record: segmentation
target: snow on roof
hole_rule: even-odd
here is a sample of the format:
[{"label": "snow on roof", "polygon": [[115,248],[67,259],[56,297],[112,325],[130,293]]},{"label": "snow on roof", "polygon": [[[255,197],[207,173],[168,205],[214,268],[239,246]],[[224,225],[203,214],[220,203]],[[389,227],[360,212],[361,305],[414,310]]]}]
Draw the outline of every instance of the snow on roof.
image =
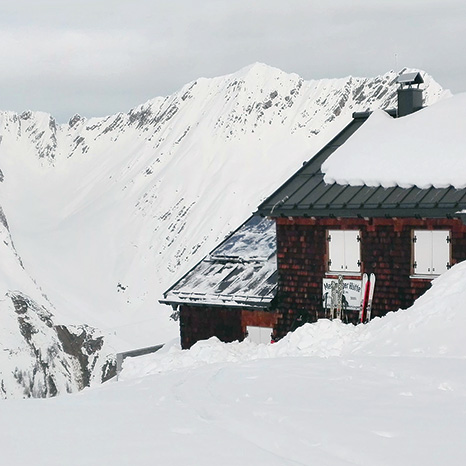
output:
[{"label": "snow on roof", "polygon": [[423,78],[419,72],[407,72],[409,73],[404,73],[399,76],[396,81],[397,83],[404,84],[420,84],[424,82]]},{"label": "snow on roof", "polygon": [[221,257],[237,257],[246,260],[267,260],[276,250],[276,246],[275,223],[270,220],[255,216],[250,219],[233,234],[230,236],[213,251],[210,256]]},{"label": "snow on roof", "polygon": [[269,219],[255,216],[250,219],[222,243],[164,294],[164,298],[161,302],[169,304],[189,304],[222,305],[261,308],[267,307],[275,296],[277,283],[275,222]]},{"label": "snow on roof", "polygon": [[395,186],[406,187],[416,186],[423,189],[433,186],[437,188],[452,186],[458,189],[466,188],[466,92],[445,99],[431,106],[402,118],[394,119],[382,110],[374,111],[362,127],[344,144],[331,155],[322,165],[322,171],[325,175],[324,179],[326,183],[391,187]]}]

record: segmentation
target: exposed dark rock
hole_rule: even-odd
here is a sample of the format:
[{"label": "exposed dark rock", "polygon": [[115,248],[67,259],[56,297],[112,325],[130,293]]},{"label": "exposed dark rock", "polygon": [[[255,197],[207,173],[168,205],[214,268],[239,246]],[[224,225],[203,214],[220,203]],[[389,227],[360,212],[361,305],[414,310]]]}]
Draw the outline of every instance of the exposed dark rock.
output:
[{"label": "exposed dark rock", "polygon": [[52,134],[55,134],[57,129],[57,127],[56,120],[51,116],[50,115],[49,122],[49,127],[52,132]]},{"label": "exposed dark rock", "polygon": [[78,114],[75,114],[71,119],[70,117],[69,124],[68,122],[70,128],[74,127],[76,125],[81,122],[85,121],[85,119]]},{"label": "exposed dark rock", "polygon": [[266,109],[270,108],[272,105],[272,101],[270,100],[267,101],[263,103],[263,108]]},{"label": "exposed dark rock", "polygon": [[80,364],[82,380],[82,388],[89,386],[92,374],[96,361],[95,357],[101,349],[103,345],[103,337],[92,338],[93,329],[84,325],[74,329],[77,332],[70,331],[70,328],[63,325],[55,326],[56,332],[65,352],[70,355],[76,358]]},{"label": "exposed dark rock", "polygon": [[[95,329],[84,325],[77,327],[60,325],[54,326],[51,313],[24,294],[16,292],[11,292],[7,294],[10,298],[17,316],[19,332],[29,350],[30,365],[16,369],[13,373],[15,380],[22,387],[23,397],[47,397],[54,396],[65,390],[69,392],[89,386],[94,371],[103,345],[103,337],[95,335]],[[108,360],[105,365],[105,371],[101,374],[107,378],[112,377],[112,361]],[[43,345],[45,336],[47,343]]]},{"label": "exposed dark rock", "polygon": [[23,120],[27,120],[31,119],[32,115],[32,111],[28,110],[29,111],[23,111],[25,112],[21,113],[20,118]]},{"label": "exposed dark rock", "polygon": [[[29,356],[31,359],[31,367],[23,369],[21,368],[16,368],[13,375],[17,382],[22,387],[23,397],[48,397],[57,395],[58,391],[55,377],[57,377],[57,368],[54,363],[61,349],[57,347],[57,341],[51,338],[48,347],[44,347],[43,340],[36,341],[36,337],[39,333],[44,334],[43,325],[47,328],[52,329],[51,315],[46,309],[39,305],[28,297],[19,293],[9,293],[8,295],[12,301],[15,311],[18,315],[18,320],[19,330],[25,342],[29,348]],[[72,381],[70,376],[69,382],[66,386],[66,391],[72,391]],[[66,368],[67,364],[65,361],[60,366]],[[3,390],[6,394],[4,387]]]},{"label": "exposed dark rock", "polygon": [[25,339],[26,341],[31,342],[32,336],[35,333],[37,333],[37,331],[31,324],[28,320],[22,317],[19,317],[18,320],[20,331],[22,335]]},{"label": "exposed dark rock", "polygon": [[9,229],[7,221],[2,208],[1,209],[1,205],[0,208],[0,224],[3,225],[9,232]]},{"label": "exposed dark rock", "polygon": [[132,110],[131,110],[128,116],[129,118],[129,124],[134,124],[132,123],[138,122],[138,127],[141,127],[145,125],[149,122],[150,118],[152,115],[151,109],[149,108],[144,108],[138,111]]},{"label": "exposed dark rock", "polygon": [[51,314],[44,308],[39,306],[32,300],[26,296],[22,294],[18,293],[9,293],[8,297],[9,296],[13,303],[15,310],[18,314],[26,314],[30,309],[38,316],[41,321],[45,323],[47,327],[51,328],[53,326],[51,318]]},{"label": "exposed dark rock", "polygon": [[102,367],[101,378],[101,382],[103,383],[107,381],[116,376],[116,361],[114,357],[109,357],[105,363]]}]

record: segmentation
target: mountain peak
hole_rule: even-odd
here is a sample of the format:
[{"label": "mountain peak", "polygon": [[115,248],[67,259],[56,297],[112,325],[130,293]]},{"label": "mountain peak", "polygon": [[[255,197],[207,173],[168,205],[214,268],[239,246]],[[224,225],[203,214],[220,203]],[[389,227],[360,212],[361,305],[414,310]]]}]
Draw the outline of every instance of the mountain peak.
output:
[{"label": "mountain peak", "polygon": [[295,73],[288,73],[276,67],[271,66],[261,62],[256,62],[242,68],[236,72],[232,73],[231,76],[238,78],[252,79],[259,78],[267,77],[271,77],[279,79],[285,77],[290,77],[295,78],[299,76]]}]

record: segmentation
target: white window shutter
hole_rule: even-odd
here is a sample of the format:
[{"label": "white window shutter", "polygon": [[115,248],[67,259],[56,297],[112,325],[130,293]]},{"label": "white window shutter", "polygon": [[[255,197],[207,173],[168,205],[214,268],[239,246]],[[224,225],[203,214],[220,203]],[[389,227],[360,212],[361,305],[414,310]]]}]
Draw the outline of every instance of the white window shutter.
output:
[{"label": "white window shutter", "polygon": [[360,273],[360,252],[359,231],[350,230],[344,231],[345,239],[345,272],[353,272]]},{"label": "white window shutter", "polygon": [[432,274],[432,231],[422,230],[415,230],[414,233],[414,263],[415,261],[414,273],[418,275],[425,275]]},{"label": "white window shutter", "polygon": [[329,243],[329,266],[328,270],[334,272],[345,272],[345,247],[344,245],[345,241],[344,232],[340,230],[330,230],[329,233],[330,240]]},{"label": "white window shutter", "polygon": [[449,241],[450,231],[432,231],[432,242],[433,246],[432,265],[432,273],[437,275],[442,273],[446,271],[450,262],[450,245]]}]

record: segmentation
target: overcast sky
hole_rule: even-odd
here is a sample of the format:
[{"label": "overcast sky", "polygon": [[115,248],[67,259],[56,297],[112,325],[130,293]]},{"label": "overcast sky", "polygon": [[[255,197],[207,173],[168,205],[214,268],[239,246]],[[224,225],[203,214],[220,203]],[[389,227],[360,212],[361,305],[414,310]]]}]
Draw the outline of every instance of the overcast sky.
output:
[{"label": "overcast sky", "polygon": [[21,112],[26,109],[47,111],[63,123],[76,113],[89,117],[106,115],[128,110],[154,97],[171,94],[198,77],[213,77],[230,73],[254,62],[262,62],[289,72],[296,72],[305,79],[352,76],[374,76],[406,66],[426,70],[441,84],[455,93],[466,91],[466,0],[458,0],[153,0],[16,0],[11,2],[3,1],[0,7],[0,109]]}]

